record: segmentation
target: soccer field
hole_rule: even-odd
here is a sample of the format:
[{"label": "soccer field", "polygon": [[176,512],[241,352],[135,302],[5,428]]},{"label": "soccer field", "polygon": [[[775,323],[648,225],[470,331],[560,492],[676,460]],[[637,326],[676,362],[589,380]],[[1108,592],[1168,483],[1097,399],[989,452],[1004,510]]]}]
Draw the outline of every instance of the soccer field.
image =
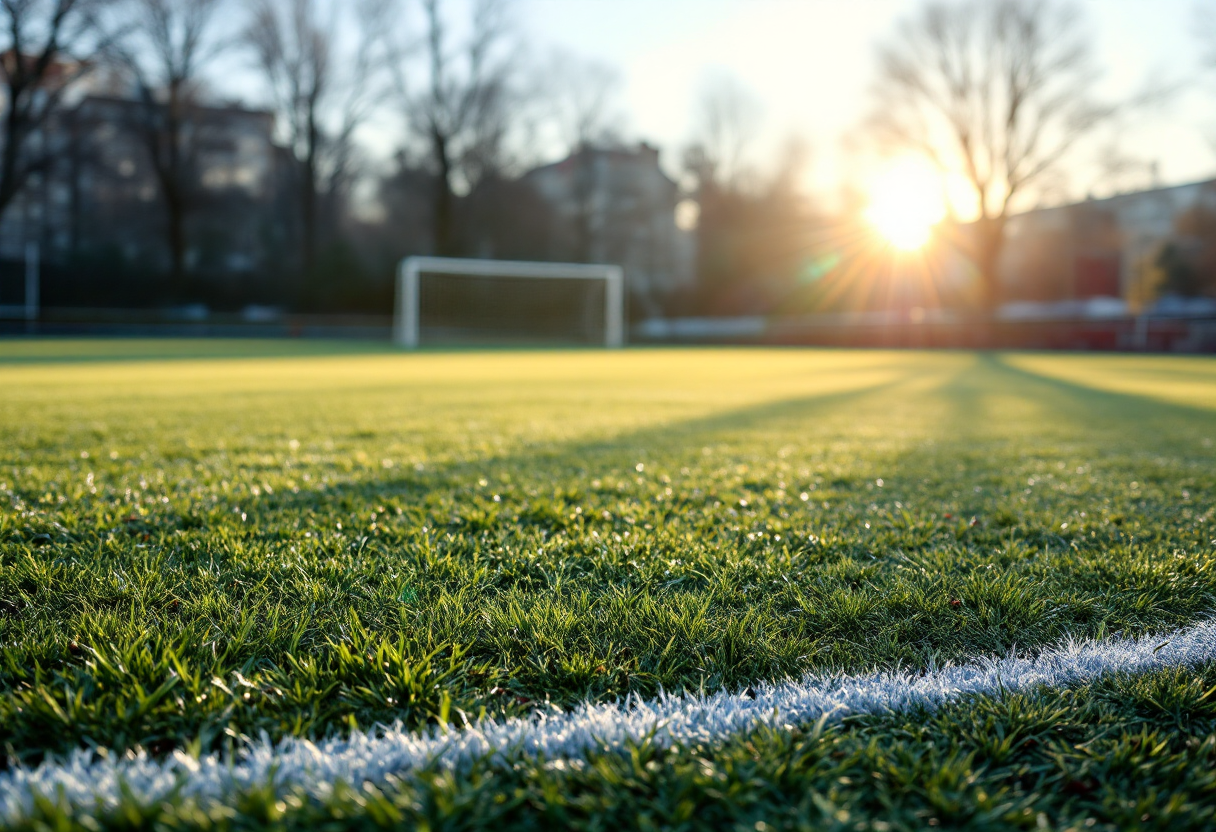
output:
[{"label": "soccer field", "polygon": [[17,828],[583,827],[922,829],[929,826],[1007,829],[1212,828],[1216,819],[1216,483],[1216,361],[1210,358],[740,349],[399,354],[368,346],[240,342],[0,341],[0,753],[0,820]]}]

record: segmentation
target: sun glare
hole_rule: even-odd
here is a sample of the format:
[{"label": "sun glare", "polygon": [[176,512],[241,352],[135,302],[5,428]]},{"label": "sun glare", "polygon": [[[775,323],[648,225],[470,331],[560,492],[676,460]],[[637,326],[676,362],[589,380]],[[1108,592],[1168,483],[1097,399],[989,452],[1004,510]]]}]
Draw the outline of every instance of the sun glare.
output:
[{"label": "sun glare", "polygon": [[909,252],[927,244],[934,226],[946,215],[940,185],[934,170],[930,166],[911,160],[902,160],[886,168],[874,181],[870,189],[871,201],[866,214],[872,225],[893,246]]}]

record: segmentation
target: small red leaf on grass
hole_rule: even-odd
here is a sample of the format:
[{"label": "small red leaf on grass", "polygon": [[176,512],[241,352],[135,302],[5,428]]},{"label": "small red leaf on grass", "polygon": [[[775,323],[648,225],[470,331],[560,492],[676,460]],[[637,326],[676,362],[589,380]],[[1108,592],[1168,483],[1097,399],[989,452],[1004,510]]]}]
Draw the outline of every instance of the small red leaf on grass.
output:
[{"label": "small red leaf on grass", "polygon": [[1062,792],[1067,795],[1082,796],[1089,795],[1097,789],[1098,785],[1096,781],[1092,778],[1085,778],[1087,779],[1076,781],[1076,780],[1067,782],[1062,788]]},{"label": "small red leaf on grass", "polygon": [[950,599],[949,604],[952,608],[956,608],[960,607],[962,603],[960,599]]},{"label": "small red leaf on grass", "polygon": [[162,738],[154,741],[148,744],[147,749],[150,754],[155,757],[161,757],[170,753],[175,749],[176,745],[174,739]]}]

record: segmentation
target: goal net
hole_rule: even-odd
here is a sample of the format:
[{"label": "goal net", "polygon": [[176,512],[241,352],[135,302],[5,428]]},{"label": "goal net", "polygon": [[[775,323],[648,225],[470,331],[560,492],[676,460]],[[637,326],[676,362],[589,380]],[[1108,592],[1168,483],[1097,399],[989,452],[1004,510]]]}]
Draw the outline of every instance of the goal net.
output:
[{"label": "goal net", "polygon": [[424,257],[409,257],[399,265],[393,340],[409,349],[424,345],[460,344],[592,344],[618,348],[624,343],[623,274],[620,266]]}]

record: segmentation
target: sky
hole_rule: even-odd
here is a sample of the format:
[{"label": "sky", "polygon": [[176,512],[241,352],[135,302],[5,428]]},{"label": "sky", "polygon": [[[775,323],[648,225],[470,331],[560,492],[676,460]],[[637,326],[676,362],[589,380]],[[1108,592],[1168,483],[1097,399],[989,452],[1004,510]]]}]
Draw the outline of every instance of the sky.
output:
[{"label": "sky", "polygon": [[[892,32],[898,20],[918,8],[916,0],[516,0],[516,24],[529,48],[540,53],[555,47],[617,65],[625,80],[621,103],[628,114],[627,135],[659,144],[670,172],[678,166],[679,150],[691,137],[698,94],[713,74],[731,74],[761,103],[762,115],[753,152],[760,164],[793,135],[808,142],[811,159],[803,186],[825,199],[834,199],[847,184],[862,187],[877,161],[858,149],[858,126],[867,113],[877,44]],[[1216,78],[1200,78],[1201,45],[1194,34],[1201,0],[1082,0],[1103,70],[1103,92],[1114,97],[1131,96],[1152,76],[1185,85],[1164,110],[1123,131],[1120,150],[1142,160],[1157,162],[1160,182],[1178,183],[1216,176]],[[1102,187],[1082,172],[1069,183],[1070,195],[1079,198]]]},{"label": "sky", "polygon": [[[614,66],[624,80],[617,108],[624,116],[624,137],[658,144],[668,174],[678,176],[681,151],[693,137],[699,96],[713,77],[729,76],[758,102],[760,116],[750,154],[757,168],[772,167],[792,138],[800,139],[808,152],[801,188],[827,208],[839,207],[847,190],[864,196],[883,175],[883,162],[867,147],[861,125],[870,108],[878,44],[891,35],[900,19],[918,10],[922,0],[507,0],[512,26],[526,64],[543,66],[554,49]],[[1158,184],[1175,184],[1216,177],[1216,72],[1201,72],[1202,45],[1195,33],[1205,4],[1216,30],[1216,0],[1076,0],[1083,8],[1103,73],[1100,92],[1114,100],[1131,97],[1152,78],[1180,88],[1169,104],[1120,127],[1119,152],[1145,163],[1140,178],[1112,184],[1093,169],[1073,168],[1065,192],[1051,195],[1055,202],[1152,185],[1147,164],[1156,163]],[[223,93],[258,104],[265,96],[247,55],[235,49],[221,60],[231,71],[217,73]],[[373,160],[389,160],[401,141],[401,115],[394,111],[382,115],[360,132]],[[450,5],[454,33],[465,27],[470,0],[454,0]],[[420,31],[421,21],[416,0],[407,3],[406,31]],[[561,154],[557,144],[529,153],[542,158]],[[232,14],[228,20],[235,34],[244,17]],[[329,0],[340,15],[345,0]]]}]

